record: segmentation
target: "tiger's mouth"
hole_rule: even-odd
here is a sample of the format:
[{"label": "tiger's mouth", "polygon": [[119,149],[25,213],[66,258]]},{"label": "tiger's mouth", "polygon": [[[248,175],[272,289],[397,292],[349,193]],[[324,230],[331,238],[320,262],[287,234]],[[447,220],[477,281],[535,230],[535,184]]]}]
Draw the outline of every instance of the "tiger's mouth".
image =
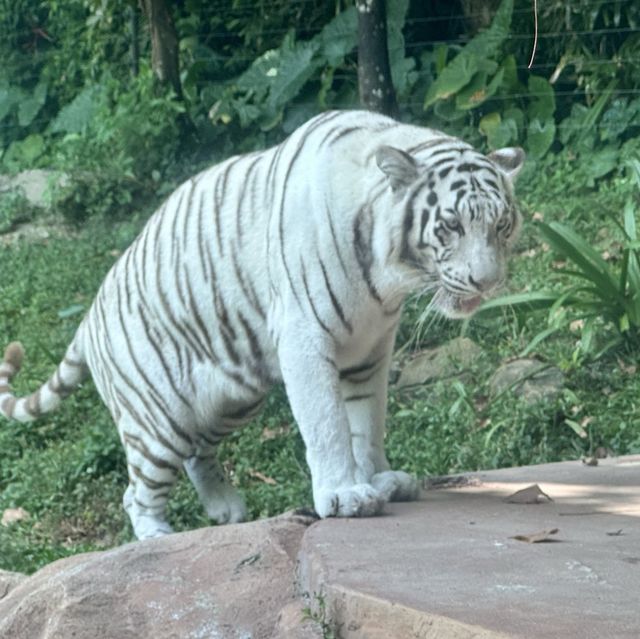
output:
[{"label": "tiger's mouth", "polygon": [[466,315],[470,315],[475,312],[482,302],[484,298],[480,295],[476,295],[469,297],[454,297],[454,308],[460,312]]},{"label": "tiger's mouth", "polygon": [[455,294],[443,288],[442,287],[434,297],[434,302],[439,311],[448,318],[457,319],[463,319],[471,316],[478,308],[484,300],[483,295],[473,295],[463,296]]}]

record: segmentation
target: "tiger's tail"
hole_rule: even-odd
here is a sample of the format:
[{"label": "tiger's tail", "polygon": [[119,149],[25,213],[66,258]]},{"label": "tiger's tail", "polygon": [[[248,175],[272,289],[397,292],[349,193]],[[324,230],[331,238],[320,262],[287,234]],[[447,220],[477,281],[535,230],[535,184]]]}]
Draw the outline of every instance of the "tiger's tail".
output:
[{"label": "tiger's tail", "polygon": [[56,369],[52,376],[36,391],[26,397],[16,397],[11,390],[10,381],[15,374],[19,372],[24,356],[24,348],[20,342],[12,342],[6,348],[3,360],[0,366],[0,412],[5,418],[25,422],[34,420],[43,414],[54,410],[64,398],[71,394],[88,375],[88,369],[83,357],[78,352],[74,342],[70,345],[65,356]]}]

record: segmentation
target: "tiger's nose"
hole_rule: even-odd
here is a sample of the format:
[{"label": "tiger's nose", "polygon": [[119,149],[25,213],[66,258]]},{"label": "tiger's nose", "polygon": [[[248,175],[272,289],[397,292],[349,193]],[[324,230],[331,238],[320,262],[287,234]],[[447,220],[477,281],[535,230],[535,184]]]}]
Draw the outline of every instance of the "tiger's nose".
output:
[{"label": "tiger's nose", "polygon": [[502,278],[501,269],[496,265],[493,266],[476,273],[474,278],[470,273],[468,277],[469,284],[475,288],[479,292],[487,292],[492,290],[498,286]]}]

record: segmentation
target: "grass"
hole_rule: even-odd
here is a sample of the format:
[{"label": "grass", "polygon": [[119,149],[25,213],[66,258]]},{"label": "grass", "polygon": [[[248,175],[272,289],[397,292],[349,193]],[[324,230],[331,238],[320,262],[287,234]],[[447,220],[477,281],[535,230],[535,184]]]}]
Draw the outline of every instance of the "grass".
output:
[{"label": "grass", "polygon": [[[414,348],[432,346],[460,334],[461,328],[484,349],[473,367],[456,383],[446,380],[409,391],[390,391],[387,446],[393,465],[419,475],[436,474],[580,458],[601,446],[618,455],[640,451],[640,376],[632,372],[638,353],[617,347],[596,360],[579,348],[580,334],[566,328],[533,346],[530,354],[561,367],[566,377],[565,389],[555,401],[526,405],[509,392],[488,403],[490,373],[504,360],[522,353],[549,320],[544,312],[518,317],[507,310],[499,317],[473,319],[467,326],[438,319]],[[0,529],[0,568],[30,573],[52,560],[79,552],[101,549],[132,540],[131,530],[120,503],[127,482],[124,458],[114,426],[89,382],[52,414],[32,424],[0,423],[0,513],[9,508],[23,507],[31,518]],[[35,389],[52,371],[110,265],[140,229],[141,220],[115,224],[92,222],[72,235],[6,246],[0,252],[0,272],[4,274],[0,296],[0,346],[17,338],[25,344],[28,359],[14,384],[20,394]],[[310,478],[304,459],[304,447],[280,387],[271,396],[265,411],[255,422],[223,443],[221,453],[227,473],[246,495],[251,517],[263,517],[311,503]],[[590,190],[559,174],[557,165],[545,179],[530,180],[522,195],[527,216],[538,210],[549,221],[558,220],[574,224],[588,239],[604,251],[616,231],[610,215],[619,214],[634,185],[622,178]],[[528,222],[513,263],[512,291],[548,287],[555,257],[544,246]],[[208,524],[190,484],[183,478],[172,495],[169,516],[177,531]],[[422,303],[409,301],[397,345],[411,341]],[[551,197],[564,181],[572,183],[570,198]],[[607,342],[611,328],[602,323],[596,339]],[[583,424],[587,437],[580,437],[568,422]],[[560,274],[554,286],[563,288]]]}]

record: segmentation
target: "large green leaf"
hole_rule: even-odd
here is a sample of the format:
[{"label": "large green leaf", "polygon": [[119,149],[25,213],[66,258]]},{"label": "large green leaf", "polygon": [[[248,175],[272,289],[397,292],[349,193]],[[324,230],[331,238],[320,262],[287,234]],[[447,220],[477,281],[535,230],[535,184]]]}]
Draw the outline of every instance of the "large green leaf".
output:
[{"label": "large green leaf", "polygon": [[527,110],[530,119],[538,119],[543,122],[552,119],[555,109],[555,94],[552,86],[547,79],[539,76],[531,75],[528,81],[528,89],[531,100]]},{"label": "large green leaf", "polygon": [[636,327],[640,327],[640,247],[638,243],[637,226],[635,216],[635,207],[633,201],[629,200],[625,206],[623,217],[623,227],[627,240],[623,255],[623,263],[620,284],[621,290],[625,291],[627,295],[627,306],[631,321]]},{"label": "large green leaf", "polygon": [[503,0],[490,27],[483,32],[475,36],[451,62],[444,68],[435,81],[429,88],[425,97],[424,108],[428,107],[439,100],[445,99],[453,95],[468,84],[484,62],[491,59],[508,36],[513,9],[513,0]]},{"label": "large green leaf", "polygon": [[524,292],[522,293],[510,294],[494,298],[483,303],[477,314],[490,315],[497,310],[501,310],[505,308],[509,308],[515,311],[523,311],[528,312],[534,310],[548,309],[556,303],[559,297],[557,293],[549,292]]},{"label": "large green leaf", "polygon": [[270,87],[268,105],[274,109],[282,107],[288,102],[295,97],[303,86],[321,64],[321,60],[314,57],[319,47],[316,43],[311,42],[307,43],[297,43],[294,47],[282,51],[276,73],[270,77]]},{"label": "large green leaf", "polygon": [[590,185],[595,180],[609,174],[619,166],[620,156],[620,151],[616,148],[608,147],[591,152],[585,159],[583,169],[584,173],[590,181]]},{"label": "large green leaf", "polygon": [[327,61],[330,66],[336,66],[341,63],[344,57],[352,51],[357,45],[358,33],[357,12],[355,7],[350,7],[334,17],[322,30],[316,37],[321,47],[321,54]]},{"label": "large green leaf", "polygon": [[13,108],[21,103],[26,97],[25,93],[21,88],[9,84],[5,81],[0,81],[0,121],[6,117],[11,112]]},{"label": "large green leaf", "polygon": [[469,83],[478,70],[478,61],[474,56],[468,55],[463,55],[464,51],[456,57],[443,71],[436,80],[430,87],[425,98],[424,107],[426,108],[439,100],[443,100],[455,94]]},{"label": "large green leaf", "polygon": [[89,124],[99,108],[104,91],[101,87],[97,86],[89,86],[84,89],[68,104],[62,107],[51,124],[50,129],[52,133],[78,133],[85,129]]},{"label": "large green leaf", "polygon": [[387,37],[389,61],[393,85],[398,94],[403,94],[411,83],[413,74],[411,73],[415,67],[415,59],[411,57],[405,57],[405,42],[403,32],[407,12],[409,8],[409,0],[394,0],[394,2],[387,2]]},{"label": "large green leaf", "polygon": [[487,137],[487,142],[492,149],[504,148],[517,139],[518,133],[518,129],[516,121],[512,118],[504,118],[497,112],[493,112],[486,115],[480,120],[479,127],[480,132]]},{"label": "large green leaf", "polygon": [[504,72],[504,69],[499,69],[495,76],[487,84],[487,73],[482,71],[478,72],[471,82],[456,95],[456,107],[463,110],[468,110],[476,107],[481,104],[493,95],[501,84]]},{"label": "large green leaf", "polygon": [[47,91],[48,87],[45,81],[40,81],[31,94],[24,98],[18,105],[18,121],[21,127],[28,127],[33,121],[46,101]]},{"label": "large green leaf", "polygon": [[527,149],[532,158],[537,159],[543,157],[550,147],[555,139],[556,127],[554,121],[551,119],[545,121],[535,118],[529,122],[527,129]]},{"label": "large green leaf", "polygon": [[463,111],[456,108],[455,101],[452,97],[451,99],[438,101],[434,106],[434,112],[436,116],[448,122],[454,122],[465,119],[468,115]]}]

